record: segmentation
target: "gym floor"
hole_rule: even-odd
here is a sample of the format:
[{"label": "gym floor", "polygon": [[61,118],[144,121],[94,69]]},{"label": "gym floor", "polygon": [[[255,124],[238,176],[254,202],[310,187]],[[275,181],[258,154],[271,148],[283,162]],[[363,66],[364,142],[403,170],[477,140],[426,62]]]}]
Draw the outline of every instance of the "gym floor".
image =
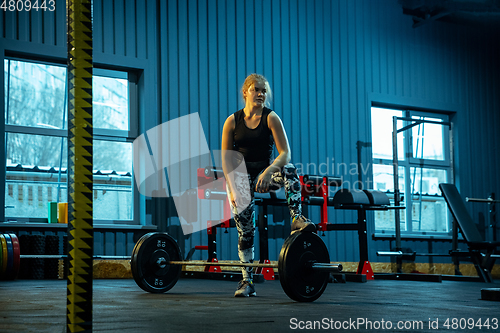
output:
[{"label": "gym floor", "polygon": [[[313,303],[298,303],[289,299],[283,291],[279,281],[267,281],[256,284],[257,297],[247,298],[233,298],[238,282],[219,280],[181,278],[171,290],[164,294],[152,294],[142,291],[132,279],[98,279],[93,281],[93,332],[280,332],[310,330],[316,325],[317,330],[374,332],[380,330],[388,332],[434,332],[438,331],[491,332],[500,331],[500,302],[481,300],[481,288],[500,288],[500,280],[492,284],[457,281],[423,282],[392,280],[377,280],[365,282],[330,283],[322,296]],[[66,316],[66,280],[16,280],[12,281],[0,281],[0,332],[65,332]]]}]

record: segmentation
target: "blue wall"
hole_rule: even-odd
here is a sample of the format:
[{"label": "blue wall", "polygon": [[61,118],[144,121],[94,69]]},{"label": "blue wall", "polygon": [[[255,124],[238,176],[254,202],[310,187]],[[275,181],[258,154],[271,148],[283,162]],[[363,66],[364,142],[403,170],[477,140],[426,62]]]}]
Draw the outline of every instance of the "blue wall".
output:
[{"label": "blue wall", "polygon": [[[373,103],[449,112],[454,123],[455,179],[463,196],[486,197],[492,192],[500,193],[499,158],[498,149],[500,121],[499,31],[434,21],[414,29],[410,16],[403,15],[397,0],[374,1],[370,0],[224,0],[155,1],[149,0],[94,0],[94,60],[99,66],[136,69],[140,75],[140,134],[156,125],[189,113],[199,112],[210,149],[220,149],[221,128],[226,117],[242,106],[239,89],[245,77],[252,72],[262,73],[268,78],[274,93],[273,108],[281,116],[289,137],[294,164],[357,163],[356,141],[371,142],[370,108]],[[0,56],[15,55],[62,61],[66,60],[65,1],[56,0],[56,13],[28,14],[0,13]],[[141,199],[141,222],[159,224],[160,230],[172,231],[186,250],[207,242],[205,231],[183,238],[172,204],[166,210],[160,201]],[[329,232],[325,237],[333,258],[340,261],[357,261],[359,257],[356,231]],[[236,231],[231,229],[229,234],[219,234],[220,259],[236,259]],[[333,223],[356,221],[356,213],[331,210],[329,214]],[[271,259],[276,259],[285,234],[277,232],[270,241]],[[467,204],[474,219],[488,214],[486,206]],[[377,249],[389,249],[386,241],[370,241],[370,254]],[[412,242],[411,248],[427,253],[428,243]],[[276,223],[283,224],[289,218],[276,208]],[[357,180],[357,176],[347,172],[337,175],[352,183]],[[362,157],[364,163],[370,161],[371,151],[365,148]],[[435,246],[446,253],[449,245],[436,242]],[[311,216],[317,220],[319,212],[312,207]],[[0,78],[0,90],[4,87],[3,74]],[[369,233],[374,233],[370,222]],[[379,260],[372,254],[371,261]]]}]

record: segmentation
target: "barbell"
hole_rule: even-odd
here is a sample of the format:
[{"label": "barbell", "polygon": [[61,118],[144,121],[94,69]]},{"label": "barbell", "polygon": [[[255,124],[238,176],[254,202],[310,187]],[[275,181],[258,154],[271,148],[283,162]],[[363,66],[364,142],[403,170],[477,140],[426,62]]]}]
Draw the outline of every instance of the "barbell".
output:
[{"label": "barbell", "polygon": [[[141,237],[134,247],[131,257],[125,256],[93,256],[97,259],[130,259],[132,275],[138,286],[145,291],[153,293],[163,293],[169,290],[177,283],[184,265],[242,267],[278,268],[279,280],[284,291],[291,299],[301,302],[311,302],[320,297],[326,288],[330,278],[329,272],[342,272],[342,264],[330,264],[328,249],[322,240],[316,233],[304,232],[296,232],[286,239],[282,247],[277,264],[210,262],[183,261],[180,249],[175,239],[166,233],[152,232]],[[19,270],[20,259],[62,259],[67,255],[44,255],[40,254],[26,255],[21,255],[19,242],[15,234],[0,236],[0,273],[5,273],[6,278],[15,278]]]},{"label": "barbell", "polygon": [[326,288],[330,278],[329,272],[342,272],[342,264],[331,264],[327,247],[317,234],[308,232],[296,232],[286,239],[282,247],[277,265],[273,264],[251,263],[195,262],[181,260],[181,252],[176,240],[166,233],[155,232],[144,235],[136,244],[133,250],[131,260],[131,267],[134,280],[141,289],[153,293],[163,293],[171,289],[179,279],[183,265],[246,267],[278,268],[279,280],[284,291],[291,299],[301,302],[311,302],[320,297]]}]

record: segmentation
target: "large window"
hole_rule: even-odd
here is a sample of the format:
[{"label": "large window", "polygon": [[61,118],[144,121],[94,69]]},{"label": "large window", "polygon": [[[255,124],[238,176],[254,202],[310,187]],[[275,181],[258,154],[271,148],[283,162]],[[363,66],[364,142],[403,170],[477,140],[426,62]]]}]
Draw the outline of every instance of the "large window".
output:
[{"label": "large window", "polygon": [[[411,110],[403,110],[372,107],[371,111],[372,125],[373,160],[374,188],[388,193],[394,199],[394,168],[393,157],[397,145],[398,166],[398,187],[403,198],[402,205],[406,206],[406,210],[398,211],[375,211],[375,227],[377,232],[395,232],[395,214],[400,214],[401,233],[422,234],[449,233],[450,229],[446,205],[438,188],[439,183],[447,182],[451,173],[448,116],[443,114],[428,113]],[[396,117],[397,129],[397,144],[393,144],[392,138],[394,117]]]},{"label": "large window", "polygon": [[[6,59],[4,63],[5,83],[5,128],[6,156],[5,215],[8,220],[42,221],[48,217],[48,202],[67,202],[67,148],[68,124],[66,67],[52,64]],[[134,219],[134,196],[132,178],[132,141],[137,135],[135,97],[135,78],[128,72],[94,69],[93,84],[93,124],[94,140],[93,144],[94,194],[93,211],[95,223],[131,223]]]}]

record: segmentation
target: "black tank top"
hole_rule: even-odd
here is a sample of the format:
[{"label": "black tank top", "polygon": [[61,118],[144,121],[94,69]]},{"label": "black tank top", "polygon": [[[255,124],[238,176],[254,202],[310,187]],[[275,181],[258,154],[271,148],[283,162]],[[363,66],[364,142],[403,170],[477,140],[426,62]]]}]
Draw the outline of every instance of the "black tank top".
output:
[{"label": "black tank top", "polygon": [[[258,172],[270,165],[274,144],[274,139],[268,125],[268,115],[272,110],[268,108],[264,107],[261,119],[258,125],[255,129],[251,129],[246,126],[244,119],[245,115],[243,109],[240,110],[234,113],[235,122],[234,137],[233,136],[234,146],[233,150],[240,152],[243,156],[247,165],[247,169],[259,169]],[[254,171],[258,171],[256,170],[249,170],[249,172]]]}]

